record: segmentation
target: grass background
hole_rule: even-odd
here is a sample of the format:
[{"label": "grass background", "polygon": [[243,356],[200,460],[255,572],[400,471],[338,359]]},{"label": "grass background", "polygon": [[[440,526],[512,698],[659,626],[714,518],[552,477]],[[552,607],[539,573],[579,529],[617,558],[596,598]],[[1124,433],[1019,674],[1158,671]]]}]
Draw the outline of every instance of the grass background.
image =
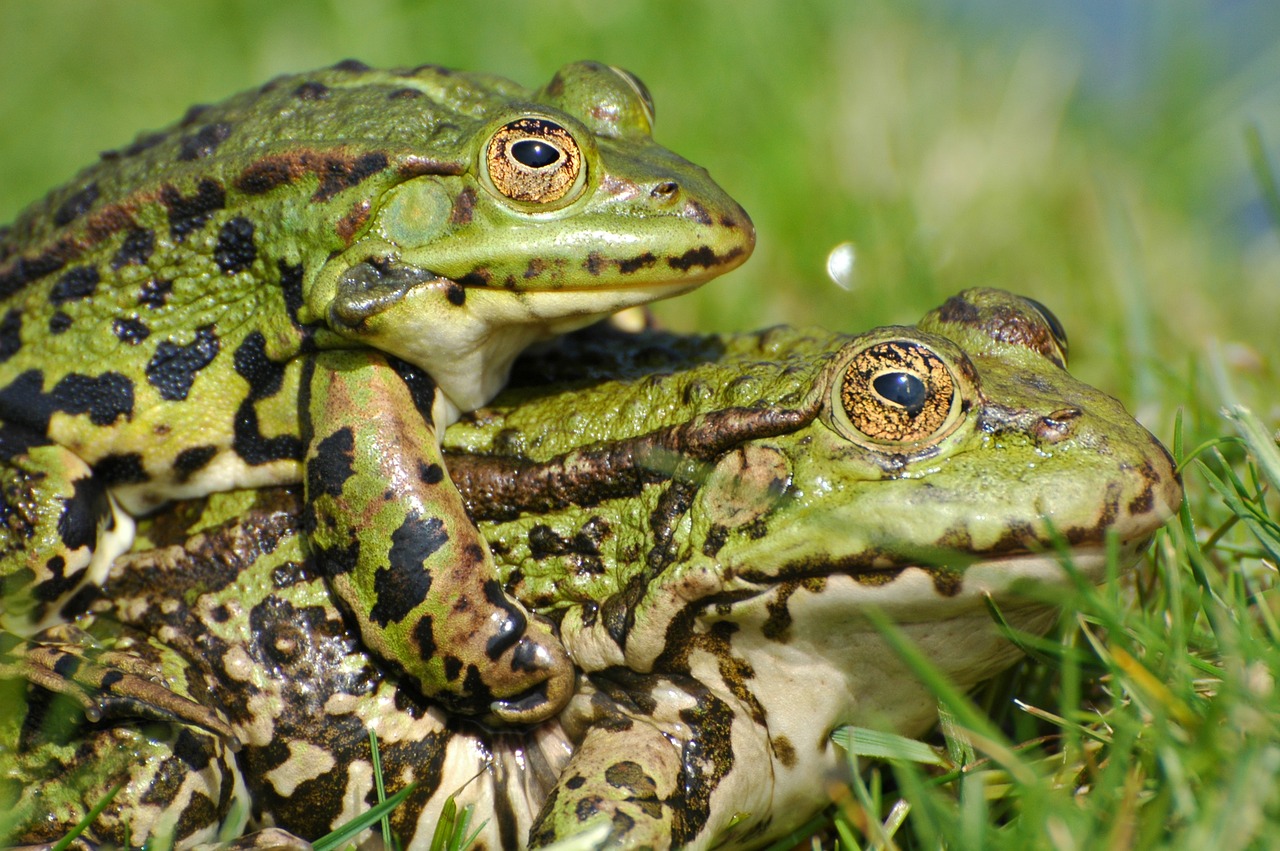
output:
[{"label": "grass background", "polygon": [[[1187,448],[1235,431],[1219,412],[1225,402],[1245,403],[1261,417],[1263,439],[1250,450],[1230,443],[1187,476],[1190,511],[1133,594],[1076,600],[1051,666],[1024,670],[1007,690],[1029,689],[1073,724],[1048,768],[1036,757],[996,795],[954,778],[937,800],[908,773],[898,780],[915,805],[900,841],[910,847],[1261,847],[1280,830],[1280,804],[1263,787],[1280,767],[1280,700],[1266,684],[1276,665],[1267,591],[1280,545],[1268,518],[1266,474],[1249,466],[1280,417],[1275,370],[1280,351],[1280,235],[1259,180],[1258,160],[1280,162],[1280,6],[1265,0],[1105,0],[998,2],[994,0],[734,0],[559,0],[555,2],[114,2],[107,0],[0,0],[0,222],[107,150],[178,118],[192,102],[212,101],[280,74],[354,57],[376,65],[439,64],[498,72],[535,88],[569,60],[596,58],[631,69],[647,82],[657,103],[659,141],[706,167],[751,212],[760,234],[756,255],[744,268],[658,310],[663,322],[682,330],[728,330],[784,322],[815,322],[851,331],[915,319],[963,286],[996,285],[1036,297],[1059,314],[1072,340],[1073,372],[1123,399],[1153,431],[1171,444],[1178,410]],[[871,828],[895,803],[874,790],[847,807],[845,842],[892,843]],[[850,289],[837,288],[824,273],[829,250],[851,242],[857,259]],[[1005,724],[1021,739],[1046,732],[1024,721]],[[1090,638],[1097,633],[1128,649],[1119,658]]]}]

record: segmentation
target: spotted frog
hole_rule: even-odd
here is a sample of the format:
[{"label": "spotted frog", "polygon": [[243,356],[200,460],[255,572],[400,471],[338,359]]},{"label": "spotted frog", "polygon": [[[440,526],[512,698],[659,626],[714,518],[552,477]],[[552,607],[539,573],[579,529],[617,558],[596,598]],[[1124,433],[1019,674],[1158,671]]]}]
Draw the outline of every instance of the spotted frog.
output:
[{"label": "spotted frog", "polygon": [[[858,336],[789,328],[712,337],[578,335],[518,366],[513,388],[448,431],[449,469],[498,562],[507,590],[553,620],[581,672],[579,689],[562,713],[529,731],[502,734],[459,723],[387,672],[353,637],[301,539],[303,509],[296,493],[264,490],[182,505],[150,520],[139,546],[115,567],[86,627],[95,637],[69,644],[61,668],[133,659],[128,675],[170,684],[174,697],[215,706],[242,748],[233,755],[229,737],[179,723],[50,723],[53,705],[34,687],[26,712],[0,717],[3,810],[44,813],[10,841],[49,842],[120,780],[127,783],[89,831],[95,842],[164,835],[192,844],[253,829],[239,844],[303,847],[377,801],[368,734],[376,733],[387,795],[418,783],[390,820],[407,848],[426,848],[447,796],[476,806],[480,848],[540,846],[577,833],[629,847],[753,847],[785,834],[826,804],[825,783],[841,763],[829,736],[841,724],[873,725],[917,735],[935,722],[936,702],[861,612],[872,605],[889,617],[962,689],[1001,670],[1018,656],[989,616],[990,599],[1014,628],[1042,633],[1057,617],[1048,588],[1073,586],[1054,552],[1065,541],[1077,572],[1095,582],[1106,578],[1108,545],[1129,565],[1182,498],[1169,453],[1115,401],[1067,374],[1065,337],[1050,312],[1033,302],[995,290],[969,290],[927,315],[916,327],[883,327]],[[120,678],[102,685],[101,700],[148,701],[118,692]],[[355,841],[381,842],[374,830]]]},{"label": "spotted frog", "polygon": [[573,668],[549,627],[504,593],[488,549],[464,512],[437,445],[443,427],[496,393],[523,347],[625,307],[680,293],[745,261],[755,241],[750,219],[704,172],[652,141],[653,103],[641,81],[625,71],[588,61],[566,66],[537,92],[493,76],[426,67],[386,72],[346,61],[326,70],[281,78],[215,106],[193,107],[179,123],[111,152],[0,231],[0,479],[4,493],[0,551],[3,626],[27,635],[66,620],[133,540],[134,517],[170,501],[231,489],[302,483],[309,554],[358,625],[366,646],[446,707],[499,725],[541,721],[561,709],[572,688]]}]

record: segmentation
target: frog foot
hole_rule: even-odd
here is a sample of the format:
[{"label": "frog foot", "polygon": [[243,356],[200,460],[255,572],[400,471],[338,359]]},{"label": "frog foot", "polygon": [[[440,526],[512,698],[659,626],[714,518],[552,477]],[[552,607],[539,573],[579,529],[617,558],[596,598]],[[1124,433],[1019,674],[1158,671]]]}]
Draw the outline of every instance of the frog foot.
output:
[{"label": "frog foot", "polygon": [[7,635],[9,648],[0,655],[0,679],[22,679],[31,684],[73,700],[90,723],[117,718],[141,718],[192,724],[219,736],[230,750],[238,751],[241,743],[229,725],[213,710],[175,692],[166,685],[163,673],[133,649],[104,649],[87,633],[70,624],[49,628],[28,641]]},{"label": "frog foot", "polygon": [[[510,697],[495,698],[491,703],[488,721],[500,726],[521,726],[538,724],[549,719],[561,711],[575,692],[576,671],[563,645],[543,621],[530,617],[527,631],[506,654],[498,659],[493,670],[494,677],[509,671],[513,676],[513,686],[524,686],[525,690]],[[490,686],[492,692],[505,693],[508,683],[500,682]],[[527,685],[529,677],[543,677],[531,687]]]}]

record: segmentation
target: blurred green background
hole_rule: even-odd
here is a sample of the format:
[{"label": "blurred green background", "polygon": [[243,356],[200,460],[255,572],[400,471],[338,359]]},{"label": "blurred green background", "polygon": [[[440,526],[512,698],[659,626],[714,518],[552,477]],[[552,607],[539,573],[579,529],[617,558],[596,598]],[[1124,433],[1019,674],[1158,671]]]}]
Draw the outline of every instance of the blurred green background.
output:
[{"label": "blurred green background", "polygon": [[[1273,390],[1280,302],[1280,241],[1250,162],[1246,132],[1255,127],[1264,150],[1280,161],[1280,5],[1269,0],[1208,2],[1117,0],[982,2],[587,0],[548,2],[107,2],[103,0],[0,0],[0,115],[0,222],[106,150],[178,118],[192,102],[216,100],[274,76],[355,57],[376,65],[440,64],[499,73],[536,88],[568,60],[595,58],[626,67],[645,79],[658,105],[657,139],[705,167],[751,212],[760,234],[756,255],[744,269],[659,309],[661,320],[677,329],[727,330],[783,322],[815,322],[852,331],[890,322],[910,322],[963,286],[995,284],[1036,297],[1057,312],[1072,336],[1074,372],[1122,397],[1162,437],[1171,435],[1174,410],[1194,396],[1191,437],[1223,431],[1213,414],[1227,385],[1274,423],[1280,414]],[[849,289],[838,288],[825,273],[829,251],[851,243],[856,260]]]}]

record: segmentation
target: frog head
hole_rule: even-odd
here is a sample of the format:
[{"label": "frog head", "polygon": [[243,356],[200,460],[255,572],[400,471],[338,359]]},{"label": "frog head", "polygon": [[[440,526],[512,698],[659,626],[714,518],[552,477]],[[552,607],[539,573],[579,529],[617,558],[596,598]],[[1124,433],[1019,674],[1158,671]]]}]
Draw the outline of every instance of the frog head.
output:
[{"label": "frog head", "polygon": [[748,216],[702,169],[653,142],[653,102],[640,80],[625,71],[590,61],[565,66],[544,88],[523,98],[487,97],[445,161],[451,165],[400,182],[377,198],[362,234],[326,265],[308,298],[312,310],[340,334],[394,354],[429,371],[455,405],[466,410],[490,397],[504,381],[510,362],[529,342],[584,325],[612,311],[681,293],[744,262],[753,250],[755,232]]}]

